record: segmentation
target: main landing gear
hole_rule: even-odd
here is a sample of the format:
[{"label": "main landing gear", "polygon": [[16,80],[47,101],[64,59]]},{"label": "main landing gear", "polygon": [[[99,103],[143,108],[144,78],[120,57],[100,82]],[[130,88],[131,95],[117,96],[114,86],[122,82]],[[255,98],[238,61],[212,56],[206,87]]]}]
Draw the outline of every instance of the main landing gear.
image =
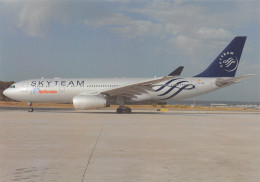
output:
[{"label": "main landing gear", "polygon": [[131,108],[125,107],[125,101],[123,97],[121,96],[117,96],[116,99],[116,104],[120,105],[119,106],[119,109],[118,107],[116,111],[118,114],[125,113],[131,113]]},{"label": "main landing gear", "polygon": [[33,106],[32,108],[32,103],[30,103],[32,102],[28,103],[29,108],[28,109],[27,108],[28,112],[33,112],[34,110]]},{"label": "main landing gear", "polygon": [[131,113],[131,108],[125,107],[121,107],[117,108],[116,112],[119,114],[124,113]]}]

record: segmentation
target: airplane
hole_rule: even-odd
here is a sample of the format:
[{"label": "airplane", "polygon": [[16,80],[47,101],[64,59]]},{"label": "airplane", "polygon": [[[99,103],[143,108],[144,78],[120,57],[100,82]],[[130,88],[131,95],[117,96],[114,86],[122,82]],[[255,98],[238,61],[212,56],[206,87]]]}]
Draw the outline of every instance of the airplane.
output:
[{"label": "airplane", "polygon": [[59,78],[47,79],[34,79],[22,81],[12,84],[8,89],[4,90],[3,94],[11,99],[29,103],[28,111],[33,113],[32,103],[73,103],[75,109],[84,110],[96,109],[108,107],[112,104],[120,105],[116,110],[117,113],[131,113],[131,108],[124,106],[131,104],[154,103],[163,103],[169,101],[175,101],[190,98],[211,92],[240,82],[243,80],[252,76],[252,74],[236,77],[235,76],[247,36],[236,36],[229,44],[204,71],[192,77],[185,78],[179,77],[183,69],[183,65],[179,67],[167,76],[155,78],[97,78],[87,79],[83,78],[73,79],[63,79]]}]

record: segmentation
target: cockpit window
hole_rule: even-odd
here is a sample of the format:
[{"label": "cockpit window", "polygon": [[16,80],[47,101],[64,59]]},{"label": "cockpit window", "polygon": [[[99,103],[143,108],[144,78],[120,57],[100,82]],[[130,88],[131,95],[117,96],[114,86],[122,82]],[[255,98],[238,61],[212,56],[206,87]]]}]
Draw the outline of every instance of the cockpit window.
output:
[{"label": "cockpit window", "polygon": [[15,88],[15,85],[11,85],[10,88]]}]

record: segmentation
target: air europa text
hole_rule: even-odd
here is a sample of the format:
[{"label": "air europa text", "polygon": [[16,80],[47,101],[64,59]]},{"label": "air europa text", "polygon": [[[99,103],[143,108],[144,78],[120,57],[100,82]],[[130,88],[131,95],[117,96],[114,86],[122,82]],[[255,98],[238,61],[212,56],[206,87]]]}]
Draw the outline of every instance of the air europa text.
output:
[{"label": "air europa text", "polygon": [[39,90],[39,93],[42,94],[42,93],[47,94],[57,94],[57,90]]}]

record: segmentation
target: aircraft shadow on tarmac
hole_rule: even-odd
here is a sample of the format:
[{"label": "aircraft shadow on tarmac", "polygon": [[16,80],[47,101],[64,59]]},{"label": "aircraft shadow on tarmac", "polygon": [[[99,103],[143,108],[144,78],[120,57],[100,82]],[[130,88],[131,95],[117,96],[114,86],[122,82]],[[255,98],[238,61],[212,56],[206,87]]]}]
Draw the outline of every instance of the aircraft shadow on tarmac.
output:
[{"label": "aircraft shadow on tarmac", "polygon": [[[72,108],[36,108],[35,107],[34,112],[44,112],[61,113],[71,113],[76,114],[80,113],[89,114],[117,114],[115,110],[109,110],[103,111],[105,110],[93,111],[89,110],[85,111],[76,111]],[[27,109],[26,107],[25,107],[0,107],[0,111],[25,111],[26,113]],[[155,112],[147,111],[145,110],[140,112],[140,110],[139,109],[136,113],[134,109],[133,112],[130,114],[170,114],[165,112],[164,113],[160,112]],[[123,115],[124,115],[129,113],[122,113]]]},{"label": "aircraft shadow on tarmac", "polygon": [[[154,112],[154,110],[142,110],[138,109],[136,110],[132,110],[132,113],[129,115],[148,114],[150,115],[153,114],[159,115],[185,115],[190,116],[194,115],[198,116],[201,115],[205,115],[205,116],[210,114],[212,115],[227,114],[231,114],[230,112],[222,112],[202,111],[187,111],[185,110],[181,111],[179,110],[175,112],[174,110],[167,112]],[[43,112],[60,113],[87,114],[109,114],[114,115],[114,114],[118,115],[116,112],[116,111],[112,109],[110,110],[101,110],[103,109],[92,111],[93,110],[79,111],[74,110],[74,108],[35,108],[34,112]],[[27,112],[27,108],[25,107],[0,107],[0,111],[22,111]],[[260,114],[260,113],[256,112],[243,112],[243,114]],[[232,114],[241,114],[240,112],[232,112]],[[119,114],[120,115],[128,115],[130,114],[128,113],[121,113],[123,114]]]}]

